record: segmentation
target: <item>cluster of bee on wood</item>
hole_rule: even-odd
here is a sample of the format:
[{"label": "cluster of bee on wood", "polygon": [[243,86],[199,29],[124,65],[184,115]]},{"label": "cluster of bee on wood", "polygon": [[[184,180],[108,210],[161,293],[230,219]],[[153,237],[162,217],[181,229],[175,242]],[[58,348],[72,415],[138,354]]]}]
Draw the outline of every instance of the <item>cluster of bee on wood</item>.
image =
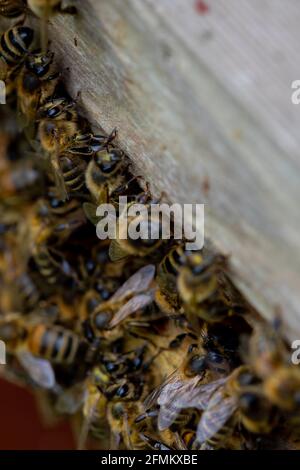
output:
[{"label": "cluster of bee on wood", "polygon": [[[54,414],[73,416],[78,424],[78,448],[89,447],[91,440],[109,448],[174,450],[233,449],[254,449],[281,446],[284,440],[292,448],[297,448],[300,417],[300,369],[291,364],[289,351],[280,334],[280,322],[266,326],[229,280],[227,259],[207,249],[187,252],[183,241],[117,239],[113,241],[101,241],[95,236],[95,207],[103,201],[117,205],[118,195],[126,195],[149,208],[153,200],[147,186],[131,173],[130,160],[118,146],[116,130],[109,135],[95,133],[88,121],[79,114],[76,103],[68,94],[61,75],[56,69],[53,52],[34,48],[35,31],[22,22],[1,33],[0,45],[0,71],[7,88],[9,105],[1,107],[0,214],[0,339],[6,343],[8,365],[0,370],[6,378],[44,392]],[[29,8],[38,16],[47,16],[62,2],[35,0],[0,0],[0,14],[10,18],[26,15]]]}]

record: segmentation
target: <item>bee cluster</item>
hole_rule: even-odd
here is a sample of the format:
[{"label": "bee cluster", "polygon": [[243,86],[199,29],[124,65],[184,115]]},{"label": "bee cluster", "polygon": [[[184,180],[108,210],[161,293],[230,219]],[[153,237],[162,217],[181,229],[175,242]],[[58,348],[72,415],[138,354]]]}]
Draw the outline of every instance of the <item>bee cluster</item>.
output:
[{"label": "bee cluster", "polygon": [[[117,134],[96,134],[87,120],[79,114],[76,103],[69,95],[61,76],[55,66],[53,52],[34,49],[35,31],[21,23],[2,33],[0,43],[0,74],[6,85],[8,106],[1,106],[0,153],[1,210],[0,223],[0,339],[5,342],[8,351],[7,366],[0,370],[7,379],[43,391],[54,414],[70,415],[80,422],[78,434],[79,449],[85,447],[94,439],[102,447],[130,449],[218,449],[297,448],[300,417],[300,370],[291,363],[288,349],[281,337],[279,323],[266,326],[229,280],[226,258],[207,250],[186,252],[184,241],[121,238],[111,241],[101,241],[95,236],[96,206],[108,201],[118,209],[118,197],[126,194],[131,202],[139,202],[149,211],[153,200],[146,184],[131,173],[130,160],[116,144]],[[0,14],[14,19],[34,4],[48,3],[0,0]]]}]

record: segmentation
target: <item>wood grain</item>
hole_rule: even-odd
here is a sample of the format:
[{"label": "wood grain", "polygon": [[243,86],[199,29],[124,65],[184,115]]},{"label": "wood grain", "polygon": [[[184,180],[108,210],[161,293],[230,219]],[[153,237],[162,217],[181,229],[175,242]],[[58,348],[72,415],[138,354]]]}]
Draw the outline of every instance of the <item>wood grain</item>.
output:
[{"label": "wood grain", "polygon": [[278,311],[282,310],[286,331],[291,339],[300,338],[300,213],[298,205],[300,198],[299,174],[300,108],[291,103],[291,81],[300,78],[300,32],[299,28],[300,10],[298,1],[264,0],[205,0],[203,9],[193,0],[86,0],[77,4],[80,12],[76,18],[58,16],[51,23],[51,41],[74,96],[81,91],[81,107],[94,124],[109,132],[116,126],[119,131],[119,144],[133,159],[136,173],[145,175],[156,192],[165,191],[172,202],[189,203],[204,202],[206,206],[206,234],[221,251],[231,255],[232,277],[253,304],[269,319]]}]

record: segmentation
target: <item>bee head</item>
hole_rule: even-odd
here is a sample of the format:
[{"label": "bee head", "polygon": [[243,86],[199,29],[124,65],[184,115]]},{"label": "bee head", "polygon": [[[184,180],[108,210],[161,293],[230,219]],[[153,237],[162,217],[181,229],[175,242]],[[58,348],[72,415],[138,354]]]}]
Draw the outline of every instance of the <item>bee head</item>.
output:
[{"label": "bee head", "polygon": [[123,162],[124,156],[123,152],[120,149],[113,148],[109,150],[102,150],[96,153],[94,159],[96,164],[101,171],[102,174],[109,177],[115,174],[120,168]]},{"label": "bee head", "polygon": [[187,365],[185,369],[185,374],[192,377],[194,376],[203,374],[207,368],[206,355],[194,354],[188,361]]},{"label": "bee head", "polygon": [[32,71],[33,73],[39,77],[43,77],[49,70],[49,68],[53,61],[54,55],[54,53],[50,52],[49,52],[45,54],[39,53],[32,54],[28,56],[25,63],[28,70]]},{"label": "bee head", "polygon": [[74,103],[68,101],[64,98],[58,98],[52,100],[45,104],[45,106],[40,109],[37,114],[37,119],[42,119],[69,120],[71,115],[70,110],[74,109]]},{"label": "bee head", "polygon": [[96,330],[100,330],[107,329],[109,325],[112,315],[110,311],[102,311],[94,314],[93,322],[95,326]]}]

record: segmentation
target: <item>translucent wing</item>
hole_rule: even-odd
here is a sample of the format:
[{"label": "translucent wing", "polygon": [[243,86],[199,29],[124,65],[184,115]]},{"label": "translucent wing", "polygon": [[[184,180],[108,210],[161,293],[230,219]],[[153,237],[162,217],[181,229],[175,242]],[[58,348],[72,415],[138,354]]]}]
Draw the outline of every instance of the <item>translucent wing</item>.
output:
[{"label": "translucent wing", "polygon": [[160,396],[158,397],[157,402],[160,405],[164,405],[170,401],[174,396],[176,401],[178,404],[182,402],[181,397],[189,394],[193,389],[195,385],[199,380],[197,376],[192,379],[188,380],[182,380],[175,382],[169,383],[165,386],[161,392]]},{"label": "translucent wing", "polygon": [[124,413],[123,420],[124,436],[124,440],[129,451],[130,450],[134,450],[134,447],[132,442],[130,428],[128,420],[128,416],[127,413]]},{"label": "translucent wing", "polygon": [[[189,380],[181,380],[178,376],[178,371],[176,370],[171,374],[163,384],[152,392],[147,398],[144,403],[144,407],[147,409],[151,407],[155,404],[159,405],[160,407],[158,415],[158,429],[161,431],[170,427],[180,413],[183,408],[189,408],[190,404],[186,404],[186,398],[198,383],[201,378],[197,376]],[[182,402],[181,396],[186,397]]]},{"label": "translucent wing", "polygon": [[175,380],[175,373],[177,376],[178,372],[176,371],[170,375],[162,384],[154,389],[145,400],[143,405],[145,410],[146,410],[157,404],[157,401],[163,390],[166,384],[174,380]]},{"label": "translucent wing", "polygon": [[61,394],[58,399],[55,405],[56,411],[61,414],[69,414],[73,415],[82,407],[86,396],[86,386],[85,382],[83,383],[75,384],[75,385]]},{"label": "translucent wing", "polygon": [[191,407],[196,408],[200,410],[206,410],[214,393],[226,382],[227,378],[223,378],[207,384],[201,384],[183,392],[180,398],[180,402],[184,409],[187,406]]},{"label": "translucent wing", "polygon": [[155,266],[151,264],[143,267],[139,270],[126,281],[117,291],[111,298],[110,301],[111,302],[122,299],[128,295],[138,294],[147,291],[150,285],[153,280],[155,273]]},{"label": "translucent wing", "polygon": [[97,225],[100,219],[96,214],[97,207],[95,204],[87,202],[84,202],[82,208],[83,206],[83,210],[87,218],[93,225]]},{"label": "translucent wing", "polygon": [[176,450],[183,450],[187,451],[188,449],[185,443],[182,438],[181,438],[177,432],[175,433],[174,434]]},{"label": "translucent wing", "polygon": [[143,308],[152,303],[153,299],[154,299],[154,295],[148,294],[141,294],[134,297],[127,302],[114,316],[110,323],[110,327],[113,328],[125,319],[131,314]]},{"label": "translucent wing", "polygon": [[17,352],[17,356],[21,364],[28,373],[29,375],[36,384],[43,388],[50,389],[54,387],[55,383],[55,377],[53,369],[49,361],[42,359],[34,357],[30,352],[24,350]]},{"label": "translucent wing", "polygon": [[157,401],[160,406],[158,417],[158,429],[161,431],[166,429],[170,427],[174,423],[176,419],[184,408],[190,408],[190,404],[186,404],[186,402],[182,402],[181,397],[183,395],[188,395],[195,386],[198,380],[200,378],[196,377],[190,380],[173,383],[168,384],[162,391]]},{"label": "translucent wing", "polygon": [[63,176],[59,163],[59,158],[58,145],[56,141],[56,148],[55,152],[51,155],[50,161],[51,165],[51,168],[53,172],[55,185],[56,186],[59,198],[63,201],[66,201],[68,198],[68,194]]},{"label": "translucent wing", "polygon": [[85,403],[84,410],[84,419],[80,433],[78,441],[78,447],[77,445],[78,450],[82,450],[85,448],[85,444],[94,418],[96,413],[97,408],[100,398],[100,394],[101,393],[97,392],[92,394],[88,394],[87,402]]},{"label": "translucent wing", "polygon": [[116,240],[112,240],[109,247],[109,253],[110,259],[114,262],[116,262],[128,257],[128,253],[123,250],[120,246]]},{"label": "translucent wing", "polygon": [[207,409],[203,413],[197,429],[197,440],[199,443],[203,443],[215,435],[222,428],[237,409],[237,400],[233,397],[229,397],[225,398],[221,390],[219,390],[212,398]]}]

